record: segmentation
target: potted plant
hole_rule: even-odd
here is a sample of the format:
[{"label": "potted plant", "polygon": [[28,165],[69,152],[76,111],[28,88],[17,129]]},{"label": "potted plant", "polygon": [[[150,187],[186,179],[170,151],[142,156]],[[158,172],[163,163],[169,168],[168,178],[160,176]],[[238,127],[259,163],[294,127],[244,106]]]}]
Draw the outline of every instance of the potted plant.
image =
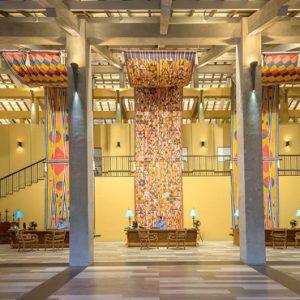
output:
[{"label": "potted plant", "polygon": [[36,230],[37,226],[37,223],[34,221],[32,221],[31,223],[30,221],[29,228],[27,229],[32,230]]}]

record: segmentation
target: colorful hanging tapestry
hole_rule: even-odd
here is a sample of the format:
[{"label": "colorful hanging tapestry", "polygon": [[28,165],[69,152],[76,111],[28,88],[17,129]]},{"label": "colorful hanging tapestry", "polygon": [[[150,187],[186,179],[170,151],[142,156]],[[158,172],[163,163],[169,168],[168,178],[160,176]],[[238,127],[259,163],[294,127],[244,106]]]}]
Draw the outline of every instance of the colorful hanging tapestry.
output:
[{"label": "colorful hanging tapestry", "polygon": [[45,92],[46,145],[46,167],[47,171],[46,190],[46,227],[51,228],[55,227],[60,217],[68,219],[70,202],[69,195],[69,145],[68,138],[69,134],[68,125],[68,118],[66,94],[66,90],[67,80],[67,69],[65,65],[61,64],[61,54],[59,51],[55,52],[23,51],[3,51],[2,55],[9,68],[20,82],[31,87],[36,87],[45,86]]},{"label": "colorful hanging tapestry", "polygon": [[270,86],[268,87],[263,87],[262,96],[263,101],[262,108],[262,144],[263,166],[263,183],[264,205],[265,228],[273,228],[278,226],[279,219],[278,208],[278,163],[277,165],[278,157],[278,110],[279,88],[278,86]]},{"label": "colorful hanging tapestry", "polygon": [[[263,170],[263,188],[264,212],[265,228],[272,228],[278,226],[279,222],[278,207],[278,167],[277,163],[278,159],[278,110],[279,86],[265,86],[262,90],[262,148]],[[232,141],[232,172],[231,176],[232,188],[232,215],[238,207],[238,166],[237,161],[238,151],[237,128],[236,101],[235,97],[232,97],[232,112],[231,125],[232,131],[231,135]],[[233,217],[233,226],[236,225]]]},{"label": "colorful hanging tapestry", "polygon": [[162,216],[168,228],[182,227],[182,184],[181,173],[182,161],[181,163],[182,139],[181,125],[182,117],[182,89],[174,88],[147,89],[137,88],[135,91],[135,118],[136,122],[135,129],[135,153],[136,169],[135,176],[136,218],[138,222],[144,226],[150,227],[154,227],[157,220],[157,216]]},{"label": "colorful hanging tapestry", "polygon": [[181,155],[182,147],[181,141],[182,137],[181,127],[182,121],[182,100],[183,86],[188,84],[191,78],[194,63],[195,53],[190,51],[145,51],[139,52],[133,51],[125,53],[126,62],[130,84],[135,88],[135,161],[136,165],[135,178],[135,216],[139,224],[146,227],[154,227],[160,215],[168,228],[178,228],[182,227],[182,166],[182,159]]},{"label": "colorful hanging tapestry", "polygon": [[70,204],[69,193],[69,135],[68,120],[67,105],[66,88],[49,88],[45,88],[46,118],[46,149],[47,178],[47,228],[54,228],[61,217],[68,219],[69,217],[69,208]]},{"label": "colorful hanging tapestry", "polygon": [[64,218],[69,221],[69,210],[70,206],[69,195],[69,163],[54,163],[48,162],[47,165],[47,224],[46,228],[55,228],[57,223],[60,218]]},{"label": "colorful hanging tapestry", "polygon": [[236,220],[234,216],[235,213],[238,209],[238,170],[237,159],[238,159],[237,155],[238,151],[237,136],[237,128],[236,105],[236,88],[234,84],[231,90],[231,196],[232,218],[232,224],[233,228],[238,225]]},{"label": "colorful hanging tapestry", "polygon": [[291,84],[300,82],[300,55],[297,53],[274,53],[270,54],[266,53],[263,54],[262,73],[262,84],[276,84],[289,83]]},{"label": "colorful hanging tapestry", "polygon": [[4,59],[15,76],[24,84],[31,87],[44,86],[52,86],[67,87],[67,70],[66,66],[61,63],[60,52],[30,52],[8,51],[2,53]]},{"label": "colorful hanging tapestry", "polygon": [[139,87],[183,87],[189,84],[190,80],[191,80],[195,56],[195,52],[189,51],[131,51],[129,52],[125,52],[125,57],[127,66],[129,81],[131,86],[136,88]]}]

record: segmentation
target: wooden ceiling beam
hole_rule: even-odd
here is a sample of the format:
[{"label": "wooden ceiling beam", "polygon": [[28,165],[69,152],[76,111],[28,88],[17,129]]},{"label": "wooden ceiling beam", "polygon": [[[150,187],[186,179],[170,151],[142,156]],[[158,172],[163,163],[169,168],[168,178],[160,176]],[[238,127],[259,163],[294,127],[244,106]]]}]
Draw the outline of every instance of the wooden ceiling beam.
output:
[{"label": "wooden ceiling beam", "polygon": [[46,9],[47,15],[49,17],[55,18],[56,23],[63,29],[68,33],[73,36],[79,36],[80,32],[79,20],[64,3],[63,1],[51,0],[32,0],[37,3],[42,7]]},{"label": "wooden ceiling beam", "polygon": [[168,32],[169,22],[171,16],[171,12],[172,0],[161,0],[160,15],[160,34],[163,35],[167,35]]},{"label": "wooden ceiling beam", "polygon": [[287,0],[270,0],[259,10],[250,16],[248,18],[248,30],[249,34],[257,34],[269,27],[283,18],[287,16],[288,11],[288,7],[287,4],[291,1]]}]

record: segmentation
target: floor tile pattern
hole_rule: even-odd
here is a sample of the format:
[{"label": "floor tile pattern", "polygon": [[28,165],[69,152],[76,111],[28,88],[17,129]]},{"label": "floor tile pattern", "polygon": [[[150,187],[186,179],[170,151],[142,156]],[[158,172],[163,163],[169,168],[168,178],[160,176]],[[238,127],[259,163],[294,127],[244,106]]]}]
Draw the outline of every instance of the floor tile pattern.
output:
[{"label": "floor tile pattern", "polygon": [[[95,242],[95,264],[70,276],[70,269],[68,265],[69,253],[68,249],[60,250],[45,250],[19,252],[8,245],[0,245],[0,299],[16,299],[37,300],[41,299],[60,300],[113,300],[135,300],[196,299],[277,300],[300,300],[298,289],[291,289],[291,285],[300,285],[300,250],[293,247],[286,249],[277,249],[267,248],[268,270],[276,275],[271,276],[264,272],[242,264],[239,260],[239,249],[230,242],[215,242],[205,241],[197,247],[182,249],[153,248],[140,250],[139,248],[127,248],[124,242],[105,243],[101,242]],[[288,280],[278,280],[278,274]]]},{"label": "floor tile pattern", "polygon": [[195,265],[181,266],[172,265],[168,266],[119,266],[110,267],[92,266],[87,268],[81,273],[51,296],[49,300],[69,300],[118,299],[126,300],[133,299],[161,300],[174,299],[188,299],[192,300],[201,299],[205,300],[220,299],[254,299],[300,299],[299,295],[246,265],[221,266],[217,265],[203,265],[199,266]]}]

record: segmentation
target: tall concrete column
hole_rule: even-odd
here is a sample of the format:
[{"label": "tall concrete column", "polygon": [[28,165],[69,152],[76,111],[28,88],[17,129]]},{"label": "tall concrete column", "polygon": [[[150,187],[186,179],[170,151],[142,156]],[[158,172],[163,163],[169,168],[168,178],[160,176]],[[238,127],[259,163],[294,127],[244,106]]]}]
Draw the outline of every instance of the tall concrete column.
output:
[{"label": "tall concrete column", "polygon": [[31,96],[31,124],[39,124],[39,105],[37,97],[36,98],[33,90],[30,90]]},{"label": "tall concrete column", "polygon": [[205,91],[201,90],[200,91],[198,106],[198,123],[203,123],[205,122],[204,107],[204,92]]},{"label": "tall concrete column", "polygon": [[[262,151],[261,123],[262,117],[262,98],[261,75],[261,34],[253,35],[248,35],[248,22],[247,18],[242,18],[242,36],[237,46],[237,77],[236,81],[237,113],[238,164],[238,183],[239,205],[240,216],[239,220],[240,240],[240,253],[241,261],[253,265],[264,265],[266,260],[265,255],[264,213],[263,200]],[[252,68],[252,72],[254,71],[254,81],[251,80],[251,72],[250,63],[254,66],[253,62],[257,62],[257,69]]]},{"label": "tall concrete column", "polygon": [[[93,162],[93,123],[92,100],[92,79],[90,59],[90,46],[87,41],[86,36],[86,25],[84,20],[80,20],[80,37],[67,36],[68,74],[69,123],[70,127],[69,135],[70,145],[70,266],[87,266],[93,262],[94,250],[93,240],[94,236],[94,185]],[[78,81],[77,92],[74,83],[73,71],[70,66],[71,62],[78,64]]]},{"label": "tall concrete column", "polygon": [[123,118],[123,114],[121,105],[120,92],[118,89],[116,92],[116,123],[122,123]]}]

